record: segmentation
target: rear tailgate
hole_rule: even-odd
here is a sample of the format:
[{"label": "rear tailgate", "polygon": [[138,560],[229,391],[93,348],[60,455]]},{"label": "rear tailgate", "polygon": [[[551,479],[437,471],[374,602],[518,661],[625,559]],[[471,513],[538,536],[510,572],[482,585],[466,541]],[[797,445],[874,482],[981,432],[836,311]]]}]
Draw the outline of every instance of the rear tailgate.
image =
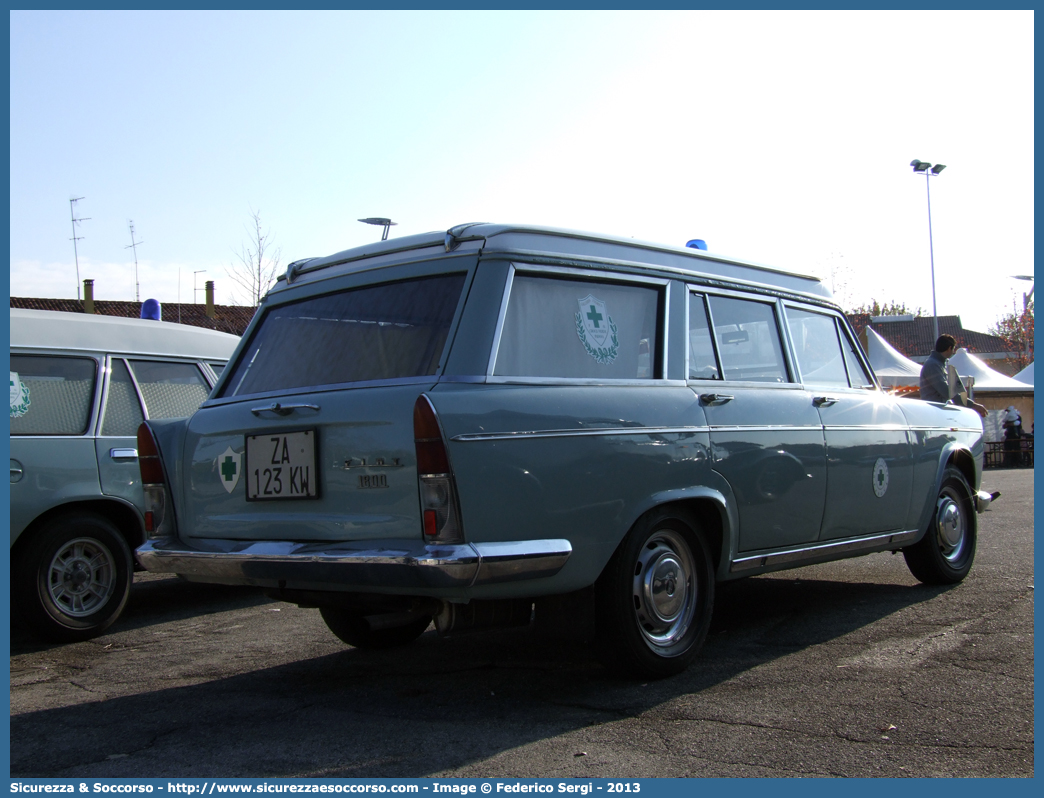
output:
[{"label": "rear tailgate", "polygon": [[201,539],[327,541],[421,537],[412,417],[415,400],[429,385],[410,384],[302,394],[274,400],[257,400],[205,408],[192,416],[184,443],[186,471],[179,503],[183,513],[179,523],[182,540],[190,544]]},{"label": "rear tailgate", "polygon": [[460,260],[444,265],[432,262],[304,286],[293,301],[267,304],[235,361],[229,366],[216,394],[191,418],[180,454],[185,472],[176,488],[179,535],[189,546],[207,540],[323,542],[422,538],[413,428],[413,408],[417,397],[436,383],[463,301],[467,272]]}]

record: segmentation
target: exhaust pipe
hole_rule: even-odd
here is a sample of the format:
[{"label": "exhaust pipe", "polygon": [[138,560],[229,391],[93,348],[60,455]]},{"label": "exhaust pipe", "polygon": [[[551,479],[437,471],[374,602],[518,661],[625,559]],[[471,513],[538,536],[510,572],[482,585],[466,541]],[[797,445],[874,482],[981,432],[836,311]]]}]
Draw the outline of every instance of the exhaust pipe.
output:
[{"label": "exhaust pipe", "polygon": [[497,599],[495,600],[473,600],[466,604],[443,603],[441,611],[435,616],[436,629],[441,637],[477,630],[526,626],[531,622],[533,611],[533,599]]}]

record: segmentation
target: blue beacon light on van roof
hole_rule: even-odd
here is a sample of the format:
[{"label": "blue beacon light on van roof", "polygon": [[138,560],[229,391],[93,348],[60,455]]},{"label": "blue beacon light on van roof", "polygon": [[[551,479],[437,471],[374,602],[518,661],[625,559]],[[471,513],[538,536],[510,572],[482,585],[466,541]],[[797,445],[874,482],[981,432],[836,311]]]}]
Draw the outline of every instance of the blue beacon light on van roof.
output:
[{"label": "blue beacon light on van roof", "polygon": [[140,315],[141,319],[147,319],[161,321],[161,305],[158,300],[149,298],[145,300],[142,304]]},{"label": "blue beacon light on van roof", "polygon": [[705,241],[701,239],[693,239],[686,242],[686,247],[695,249],[700,250],[707,251],[708,247]]}]

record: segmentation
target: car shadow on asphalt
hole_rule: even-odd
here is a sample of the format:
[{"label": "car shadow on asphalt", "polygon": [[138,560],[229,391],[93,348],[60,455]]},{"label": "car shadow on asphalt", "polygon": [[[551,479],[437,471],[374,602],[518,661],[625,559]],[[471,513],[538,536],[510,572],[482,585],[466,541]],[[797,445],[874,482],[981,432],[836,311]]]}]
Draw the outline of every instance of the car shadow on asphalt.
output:
[{"label": "car shadow on asphalt", "polygon": [[[127,604],[122,614],[108,631],[113,632],[131,631],[169,622],[268,603],[274,601],[263,595],[261,588],[197,583],[192,583],[176,576],[157,578],[150,574],[143,580],[136,574]],[[46,642],[34,637],[19,621],[13,612],[11,622],[11,655],[43,651],[64,645]]]},{"label": "car shadow on asphalt", "polygon": [[[806,648],[838,640],[899,611],[941,595],[948,588],[777,577],[744,580],[719,586],[715,616],[702,654],[685,673],[661,681],[644,681],[621,677],[601,665],[585,635],[549,637],[532,628],[483,632],[440,641],[432,628],[410,647],[372,653],[351,649],[202,683],[13,716],[11,722],[11,776],[174,776],[277,777],[305,774],[329,777],[421,777],[466,766],[520,746],[598,724],[634,718],[683,696],[693,696],[752,669]],[[91,729],[90,735],[57,734],[59,729]],[[138,608],[144,616],[149,611],[147,598]],[[125,620],[134,624],[137,610]]]}]

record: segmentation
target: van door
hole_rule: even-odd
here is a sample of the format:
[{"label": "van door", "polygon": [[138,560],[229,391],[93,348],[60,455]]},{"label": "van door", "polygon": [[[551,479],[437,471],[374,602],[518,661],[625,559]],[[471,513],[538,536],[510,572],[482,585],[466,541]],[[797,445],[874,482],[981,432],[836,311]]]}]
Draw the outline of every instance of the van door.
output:
[{"label": "van door", "polygon": [[785,309],[789,331],[802,381],[811,393],[823,424],[827,450],[827,496],[820,540],[830,540],[902,529],[909,511],[913,463],[906,421],[894,398],[879,391],[862,363],[853,340],[836,314],[788,305]]},{"label": "van door", "polygon": [[826,493],[826,450],[820,418],[809,394],[790,378],[781,339],[776,302],[738,296],[692,293],[689,302],[689,384],[699,397],[709,425],[712,467],[728,481],[738,501],[740,551],[771,549],[815,541],[819,535]]},{"label": "van door", "polygon": [[10,357],[10,385],[11,531],[12,542],[33,519],[54,506],[98,494],[98,481],[90,437],[99,362],[91,357],[74,357],[12,353]]}]

